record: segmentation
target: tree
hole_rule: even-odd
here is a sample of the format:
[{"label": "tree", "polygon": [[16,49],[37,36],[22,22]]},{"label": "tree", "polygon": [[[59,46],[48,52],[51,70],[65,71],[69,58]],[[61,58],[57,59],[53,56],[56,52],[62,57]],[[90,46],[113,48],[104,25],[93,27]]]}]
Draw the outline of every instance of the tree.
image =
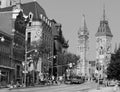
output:
[{"label": "tree", "polygon": [[[37,50],[37,52],[35,51],[29,54],[33,55],[32,56],[33,64],[34,68],[33,73],[33,84],[35,82],[34,78],[35,80],[35,72],[37,68],[38,62],[41,57],[42,59],[44,54],[49,54],[50,53],[50,49],[49,44],[45,41],[41,39],[40,40],[34,41],[33,41],[31,46],[30,47],[31,51],[33,49]],[[38,79],[38,74],[36,75],[37,79],[36,77],[37,81],[38,84],[39,79],[38,81],[39,77]]]},{"label": "tree", "polygon": [[80,57],[72,53],[68,53],[64,54],[63,53],[59,53],[58,56],[58,63],[59,73],[57,74],[65,74],[66,70],[69,66],[70,62],[71,63],[73,64],[73,62],[75,66],[76,65],[78,60],[79,60]]},{"label": "tree", "polygon": [[37,50],[37,54],[36,51],[34,54],[33,52],[33,56],[34,66],[36,70],[37,68],[38,61],[41,56],[42,59],[44,54],[49,54],[50,52],[50,48],[49,44],[45,41],[41,39],[37,41],[33,41],[31,47],[31,49],[36,49]]},{"label": "tree", "polygon": [[114,53],[116,54],[112,54],[111,57],[110,63],[108,65],[107,69],[107,73],[108,79],[113,79],[120,80],[120,48]]}]

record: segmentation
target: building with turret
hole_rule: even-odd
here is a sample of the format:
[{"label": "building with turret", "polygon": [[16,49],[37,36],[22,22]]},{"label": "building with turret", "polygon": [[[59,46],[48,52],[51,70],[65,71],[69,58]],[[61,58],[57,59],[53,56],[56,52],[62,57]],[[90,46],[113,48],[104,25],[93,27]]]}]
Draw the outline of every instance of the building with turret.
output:
[{"label": "building with turret", "polygon": [[[21,0],[0,0],[0,33],[1,31],[4,33],[9,35],[10,36],[9,39],[11,41],[6,43],[10,43],[8,46],[10,45],[10,48],[6,47],[5,46],[4,52],[9,54],[9,50],[10,50],[10,54],[8,57],[5,53],[3,57],[2,63],[0,63],[0,72],[5,74],[9,80],[7,81],[10,82],[13,78],[14,80],[12,81],[18,81],[21,83],[23,83],[26,79],[26,81],[28,85],[32,82],[30,81],[34,79],[35,83],[43,74],[45,77],[55,75],[57,76],[58,74],[58,70],[61,71],[61,70],[56,67],[58,64],[58,53],[66,52],[68,47],[68,43],[65,39],[62,33],[62,28],[61,30],[62,25],[54,21],[49,19],[46,14],[45,10],[39,5],[37,1],[34,0],[34,1],[26,3],[21,3]],[[42,39],[42,42],[45,42],[49,45],[47,46],[50,50],[49,51],[51,52],[47,53],[42,53],[42,55],[37,62],[37,64],[33,66],[33,60],[28,60],[34,55],[33,52],[34,50],[29,47],[37,45],[33,42],[40,43],[41,41]],[[30,22],[25,25],[22,24],[26,21],[27,21],[28,18]],[[5,66],[4,61],[9,63]],[[26,77],[23,75],[26,74]],[[3,50],[2,48],[0,51],[0,53],[2,49]],[[27,55],[25,54],[26,52],[27,54]],[[57,56],[56,57],[56,58],[53,57]],[[36,70],[35,71],[35,72],[32,71]],[[24,62],[26,61],[27,63]],[[26,64],[26,69],[25,67]],[[21,17],[22,15],[22,19]],[[29,51],[29,55],[28,53]],[[26,59],[25,57],[26,55]],[[4,64],[4,68],[3,66]],[[7,70],[6,68],[7,66]]]},{"label": "building with turret", "polygon": [[88,62],[87,58],[88,60],[87,56],[88,52],[88,49],[89,45],[88,47],[89,41],[88,42],[89,38],[89,34],[86,23],[85,19],[85,15],[81,16],[84,17],[82,19],[82,23],[80,28],[78,32],[78,49],[77,47],[78,51],[79,56],[80,54],[80,59],[78,63],[77,70],[77,74],[80,75],[84,75],[82,76],[88,75]]},{"label": "building with turret", "polygon": [[112,45],[111,43],[113,35],[112,34],[109,26],[108,21],[106,18],[105,11],[105,9],[103,9],[103,17],[101,21],[100,20],[100,25],[99,25],[97,33],[95,34],[96,40],[96,65],[98,72],[99,70],[100,77],[103,77],[103,73],[106,68],[106,67],[110,60]]}]

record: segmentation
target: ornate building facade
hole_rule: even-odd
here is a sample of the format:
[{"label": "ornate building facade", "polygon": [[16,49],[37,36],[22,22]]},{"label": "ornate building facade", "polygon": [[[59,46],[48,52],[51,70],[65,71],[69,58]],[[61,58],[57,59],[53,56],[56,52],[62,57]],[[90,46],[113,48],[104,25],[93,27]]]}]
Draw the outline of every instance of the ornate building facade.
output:
[{"label": "ornate building facade", "polygon": [[[2,31],[0,31],[0,83],[2,86],[6,86],[7,83],[11,83],[9,82],[13,79],[15,71],[14,63],[10,58],[12,55],[12,37],[4,32]],[[5,38],[4,39],[4,40],[1,39]],[[4,38],[1,38],[2,37]]]},{"label": "ornate building facade", "polygon": [[105,13],[105,9],[103,9],[103,18],[100,22],[100,25],[99,25],[97,33],[95,34],[96,40],[96,64],[97,62],[96,67],[97,67],[100,74],[100,77],[103,77],[104,70],[106,69],[108,62],[109,64],[111,54],[112,44],[111,45],[112,38],[113,36],[109,27],[108,21],[106,19]]},{"label": "ornate building facade", "polygon": [[57,57],[53,58],[53,74],[55,77],[60,76],[62,76],[63,66],[62,66],[58,64],[63,63],[59,60],[57,59],[59,59],[59,55],[62,54],[66,53],[67,52],[67,48],[69,47],[68,43],[65,39],[62,33],[62,26],[59,22],[58,24],[54,19],[51,20],[52,26],[52,33],[54,38],[53,45],[54,49],[53,47],[53,55]]},{"label": "ornate building facade", "polygon": [[[52,75],[55,70],[54,75],[56,75],[58,70],[53,69],[53,63],[57,62],[57,57],[54,59],[53,57],[58,55],[58,52],[65,52],[65,49],[68,48],[67,42],[65,40],[62,34],[61,33],[61,25],[54,21],[49,19],[46,14],[44,10],[36,1],[25,3],[23,3],[23,4],[19,2],[21,0],[0,0],[1,2],[0,8],[1,6],[0,13],[0,30],[1,30],[8,34],[12,37],[12,43],[13,43],[11,47],[12,48],[11,52],[12,54],[10,58],[14,64],[13,69],[16,71],[12,74],[14,75],[12,79],[16,80],[17,81],[22,81],[23,73],[24,68],[22,64],[25,60],[25,53],[26,47],[28,52],[31,45],[32,46],[33,46],[35,41],[39,43],[41,39],[47,43],[48,45],[49,43],[50,53],[42,55],[42,58],[39,59],[37,64],[37,68],[35,69],[37,73],[36,75],[42,76],[40,75],[44,74],[48,74],[48,73]],[[29,62],[31,60],[27,60],[27,65],[26,63],[27,69],[27,73],[32,71],[33,69],[34,71],[33,63]],[[22,25],[23,23],[22,18],[25,22],[27,19],[28,18],[29,18],[29,22],[26,26]],[[20,18],[17,18],[20,12],[22,12],[22,17],[20,21],[18,21],[16,20]],[[23,28],[23,30],[18,30],[22,27],[20,26],[24,26]],[[17,24],[21,24],[20,25],[16,27]],[[47,58],[49,58],[52,57],[50,60]],[[24,27],[25,27],[26,30],[24,30]],[[27,79],[29,79],[28,76]],[[56,37],[57,34],[57,39]],[[65,48],[64,50],[62,49]],[[27,44],[27,48],[26,46]],[[37,79],[36,77],[35,79]]]},{"label": "ornate building facade", "polygon": [[89,45],[88,47],[89,41],[89,34],[86,23],[85,19],[85,15],[83,15],[82,23],[80,28],[78,32],[78,54],[80,55],[80,59],[78,63],[78,67],[77,72],[78,70],[78,75],[84,75],[82,76],[88,75],[88,62],[89,64],[87,56],[88,54],[88,49]]},{"label": "ornate building facade", "polygon": [[[17,81],[22,81],[22,77],[23,67],[22,62],[26,61],[25,60],[25,48],[26,50],[25,43],[25,38],[27,41],[27,50],[29,49],[29,45],[33,45],[32,44],[33,41],[37,41],[41,39],[41,38],[48,42],[51,49],[53,48],[53,38],[51,28],[51,24],[45,13],[44,9],[35,1],[22,4],[18,2],[10,2],[13,4],[9,5],[5,5],[5,4],[4,0],[1,0],[1,3],[4,3],[2,8],[0,10],[0,19],[2,23],[0,25],[0,29],[11,36],[13,40],[12,51],[12,56],[10,57],[11,59],[14,63],[15,73],[13,74],[14,76],[14,78],[11,78]],[[31,21],[27,24],[27,28],[25,28],[26,30],[22,29],[24,30],[18,31],[19,27],[21,27],[23,23],[23,21],[20,22],[22,24],[16,28],[16,26],[14,25],[19,24],[19,22],[19,21],[15,23],[17,17],[20,12],[24,13],[23,14],[23,18],[21,19],[27,19],[27,17],[29,17],[29,21]],[[48,70],[49,70],[48,67],[46,68],[47,64],[48,66],[48,62],[47,58],[43,57],[45,58],[41,61],[41,58],[38,62],[38,65],[36,71],[40,72],[41,74],[42,69],[40,68],[44,68]],[[53,55],[53,52],[51,52],[50,55],[46,55],[48,58],[51,55]],[[5,0],[7,4],[7,2],[8,0]],[[16,1],[18,0],[14,0]],[[29,63],[28,61],[27,63]],[[28,67],[27,69],[29,69]],[[12,0],[9,0],[10,1]]]}]

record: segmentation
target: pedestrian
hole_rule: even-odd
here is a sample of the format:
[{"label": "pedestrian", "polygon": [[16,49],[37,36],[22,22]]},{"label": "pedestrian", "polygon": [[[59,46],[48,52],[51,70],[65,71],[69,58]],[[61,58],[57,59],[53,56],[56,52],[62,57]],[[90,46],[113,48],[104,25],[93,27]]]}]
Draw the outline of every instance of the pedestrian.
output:
[{"label": "pedestrian", "polygon": [[113,91],[115,92],[119,92],[120,90],[117,82],[116,84],[113,88]]},{"label": "pedestrian", "polygon": [[54,84],[54,79],[55,79],[53,74],[52,79],[52,84]]}]

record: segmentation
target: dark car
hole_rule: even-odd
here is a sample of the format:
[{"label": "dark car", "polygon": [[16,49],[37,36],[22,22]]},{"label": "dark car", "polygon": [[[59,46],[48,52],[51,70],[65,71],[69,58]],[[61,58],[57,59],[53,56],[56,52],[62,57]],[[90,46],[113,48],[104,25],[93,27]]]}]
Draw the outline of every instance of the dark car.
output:
[{"label": "dark car", "polygon": [[80,84],[84,82],[84,78],[80,76],[74,76],[76,77],[72,77],[71,80],[72,85],[73,83],[78,84]]}]

